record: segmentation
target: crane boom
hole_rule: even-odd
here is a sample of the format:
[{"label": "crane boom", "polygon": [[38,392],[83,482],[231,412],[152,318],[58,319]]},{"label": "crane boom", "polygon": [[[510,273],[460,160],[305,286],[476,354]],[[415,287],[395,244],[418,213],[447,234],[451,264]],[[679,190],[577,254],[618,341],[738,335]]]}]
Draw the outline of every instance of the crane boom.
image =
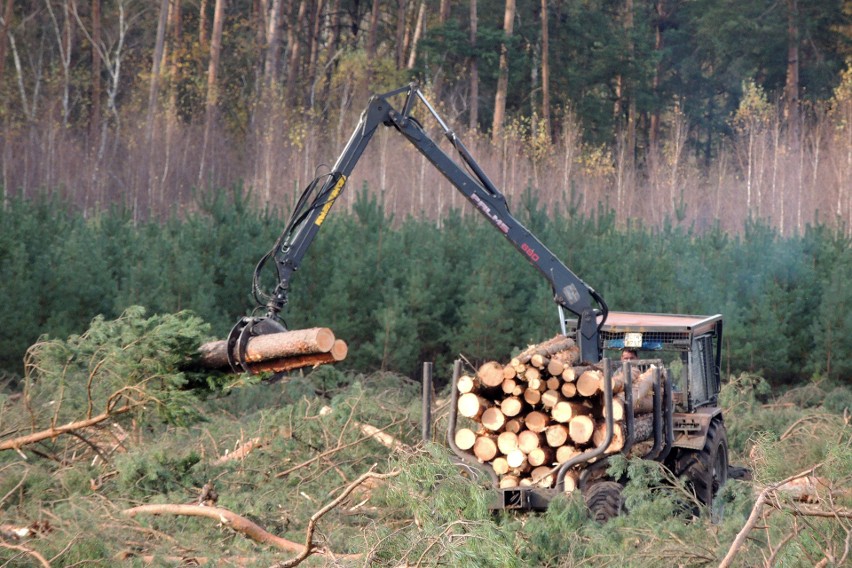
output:
[{"label": "crane boom", "polygon": [[[607,308],[602,297],[570,270],[534,235],[511,214],[505,198],[478,165],[460,139],[446,124],[413,82],[405,87],[371,98],[347,144],[329,173],[313,182],[303,193],[286,228],[273,247],[258,263],[254,279],[255,297],[261,304],[264,299],[267,311],[264,317],[244,317],[232,329],[228,342],[230,364],[245,367],[242,354],[249,337],[283,329],[278,315],[287,303],[290,281],[336,200],[342,192],[348,179],[380,125],[391,127],[400,133],[456,187],[473,205],[551,284],[555,301],[560,308],[560,323],[565,333],[564,309],[577,316],[577,341],[582,362],[598,362],[601,356],[598,330],[606,318]],[[457,152],[467,169],[443,151],[427,133],[411,111],[417,100],[421,101],[443,129],[444,134]],[[270,257],[274,260],[279,282],[270,296],[260,292],[258,281],[260,270]],[[389,99],[405,94],[405,101],[400,111],[390,104]]]}]

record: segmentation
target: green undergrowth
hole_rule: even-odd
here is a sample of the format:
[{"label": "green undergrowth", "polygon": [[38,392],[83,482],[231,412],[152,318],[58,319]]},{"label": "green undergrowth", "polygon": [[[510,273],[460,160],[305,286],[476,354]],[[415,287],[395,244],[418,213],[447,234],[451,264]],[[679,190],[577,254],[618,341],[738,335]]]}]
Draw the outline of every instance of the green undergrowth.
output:
[{"label": "green undergrowth", "polygon": [[[240,515],[275,535],[302,544],[310,518],[367,471],[398,474],[380,481],[369,479],[318,520],[314,544],[335,554],[313,555],[303,565],[384,566],[717,566],[752,512],[756,491],[811,468],[833,489],[806,506],[835,513],[852,508],[852,435],[849,418],[852,390],[846,385],[816,378],[784,392],[772,392],[760,376],[745,374],[727,379],[721,395],[733,463],[750,468],[755,481],[729,480],[712,510],[693,516],[696,501],[684,484],[655,462],[611,458],[612,473],[626,473],[625,514],[603,525],[589,520],[580,494],[559,496],[544,513],[492,513],[488,484],[458,468],[444,442],[447,392],[437,393],[431,441],[422,443],[420,384],[393,373],[357,374],[328,366],[284,376],[258,378],[188,375],[182,367],[206,335],[206,324],[191,314],[159,316],[132,309],[115,321],[97,319],[88,333],[62,341],[45,339],[31,354],[26,396],[3,394],[0,403],[0,443],[88,416],[106,408],[112,392],[139,406],[97,425],[0,453],[0,565],[37,566],[35,551],[56,566],[175,566],[195,561],[215,566],[269,566],[294,555],[252,540],[214,519],[171,515],[125,515],[126,509],[145,504],[197,504],[205,485],[215,487],[216,505]],[[736,566],[762,566],[770,556],[779,566],[840,565],[851,529],[848,517],[805,516],[801,504],[780,495],[736,555]],[[382,430],[406,447],[391,450],[364,430],[365,424]],[[18,540],[9,529],[29,527],[35,534]]]}]

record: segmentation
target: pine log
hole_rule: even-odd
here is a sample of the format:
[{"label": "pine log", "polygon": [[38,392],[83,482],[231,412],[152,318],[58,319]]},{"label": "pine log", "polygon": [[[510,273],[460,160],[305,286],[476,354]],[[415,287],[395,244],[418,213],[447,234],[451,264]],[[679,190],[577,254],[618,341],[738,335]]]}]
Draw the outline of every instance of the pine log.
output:
[{"label": "pine log", "polygon": [[646,440],[654,436],[654,416],[650,413],[645,414],[637,414],[634,418],[634,443],[640,441]]},{"label": "pine log", "polygon": [[500,387],[504,379],[503,366],[493,360],[485,363],[477,370],[477,375],[483,388],[489,388]]},{"label": "pine log", "polygon": [[330,353],[319,353],[268,360],[249,364],[249,369],[252,374],[258,374],[266,372],[271,372],[275,373],[310,367],[313,368],[322,365],[336,362],[334,355]]},{"label": "pine log", "polygon": [[[612,406],[613,421],[620,421],[624,419],[625,415],[625,402],[621,394],[613,397]],[[600,404],[601,408],[601,415],[605,418],[608,413],[602,399]],[[634,412],[636,411],[634,405]]]},{"label": "pine log", "polygon": [[501,410],[506,417],[514,417],[519,415],[523,408],[523,403],[520,398],[513,396],[503,400],[500,404]]},{"label": "pine log", "polygon": [[575,341],[560,334],[540,344],[530,346],[519,354],[519,355],[512,359],[512,365],[520,364],[529,362],[533,355],[538,354],[545,356],[550,356],[556,353],[567,351],[576,348]]},{"label": "pine log", "polygon": [[537,433],[540,433],[544,432],[550,421],[548,415],[539,411],[532,411],[525,416],[525,424],[527,429]]},{"label": "pine log", "polygon": [[512,451],[506,455],[507,462],[512,470],[521,473],[525,472],[530,468],[527,459],[527,455],[518,449]]},{"label": "pine log", "polygon": [[540,403],[542,391],[532,388],[525,389],[523,397],[526,402],[531,405],[536,405]]},{"label": "pine log", "polygon": [[577,488],[579,477],[579,472],[573,471],[568,471],[563,479],[563,491],[566,493],[570,493],[574,492]]},{"label": "pine log", "polygon": [[528,461],[532,467],[536,467],[552,463],[554,459],[554,452],[552,448],[548,447],[538,447],[531,450],[527,455]]},{"label": "pine log", "polygon": [[457,388],[459,392],[463,394],[472,392],[476,390],[478,386],[478,382],[475,378],[468,375],[462,375],[457,382]]},{"label": "pine log", "polygon": [[567,423],[576,416],[587,415],[591,412],[590,408],[576,401],[563,400],[558,402],[551,410],[551,416],[556,422],[563,423]]},{"label": "pine log", "polygon": [[519,450],[528,455],[533,450],[539,447],[543,444],[543,434],[529,430],[522,430],[517,437],[517,445]]},{"label": "pine log", "polygon": [[576,379],[577,393],[580,395],[586,397],[590,397],[595,395],[603,390],[603,382],[604,378],[602,372],[596,369],[587,369]]},{"label": "pine log", "polygon": [[546,390],[541,396],[541,403],[545,409],[551,409],[558,403],[562,400],[560,392],[556,390]]},{"label": "pine log", "polygon": [[515,418],[508,420],[505,425],[504,428],[505,431],[510,432],[517,434],[523,429],[524,421],[523,417],[515,417]]},{"label": "pine log", "polygon": [[513,432],[503,431],[505,432],[500,433],[497,439],[497,443],[498,449],[502,454],[507,455],[512,451],[518,449],[518,435]]},{"label": "pine log", "polygon": [[514,379],[517,375],[517,371],[513,366],[509,365],[505,365],[503,368],[503,379]]},{"label": "pine log", "polygon": [[484,411],[490,407],[491,403],[483,397],[471,392],[472,393],[466,393],[460,396],[457,403],[457,407],[460,414],[465,417],[474,419],[475,420],[480,418]]},{"label": "pine log", "polygon": [[497,475],[502,475],[507,474],[510,470],[507,459],[503,456],[498,456],[492,460],[491,465]]},{"label": "pine log", "polygon": [[[309,328],[300,330],[293,330],[250,337],[245,348],[245,359],[247,363],[255,363],[263,361],[320,353],[329,353],[334,346],[335,336],[329,328]],[[201,366],[212,369],[226,368],[229,366],[227,354],[227,340],[222,340],[205,343],[198,350],[198,361]]]},{"label": "pine log", "polygon": [[504,426],[507,419],[499,407],[494,406],[485,410],[481,416],[481,423],[487,429],[495,432],[501,430]]},{"label": "pine log", "polygon": [[550,362],[550,359],[545,355],[541,353],[536,353],[531,356],[530,363],[532,365],[538,369],[544,370]]},{"label": "pine log", "polygon": [[540,466],[533,469],[530,474],[530,478],[535,486],[539,487],[548,488],[552,487],[555,480],[555,476],[551,468],[547,466]]},{"label": "pine log", "polygon": [[557,424],[548,427],[545,431],[546,440],[548,445],[551,447],[557,448],[565,444],[569,437],[568,427],[563,424]]},{"label": "pine log", "polygon": [[514,488],[519,486],[519,477],[515,475],[505,475],[500,478],[499,485],[500,488]]},{"label": "pine log", "polygon": [[504,393],[508,395],[514,395],[515,391],[519,388],[518,382],[514,379],[508,378],[509,379],[504,379],[501,385],[501,388]]},{"label": "pine log", "polygon": [[530,366],[532,367],[528,367],[524,373],[524,378],[527,382],[531,388],[540,389],[541,379],[541,371],[535,367]]},{"label": "pine log", "polygon": [[477,437],[473,447],[473,454],[482,462],[487,462],[493,460],[497,455],[497,451],[496,436],[488,435],[481,435]]},{"label": "pine log", "polygon": [[[624,446],[625,439],[623,427],[620,423],[613,423],[613,436],[609,445],[605,451],[607,453],[614,453],[620,451]],[[599,447],[603,443],[606,433],[606,424],[602,422],[596,425],[592,438],[592,442],[595,447]]]},{"label": "pine log", "polygon": [[595,424],[591,417],[584,415],[579,415],[572,418],[568,423],[569,429],[569,436],[574,443],[579,444],[586,444],[591,439],[595,429]]},{"label": "pine log", "polygon": [[546,380],[545,385],[546,390],[559,390],[562,384],[562,380],[558,376],[552,376]]},{"label": "pine log", "polygon": [[552,358],[548,364],[547,369],[548,373],[553,376],[557,377],[561,375],[564,370],[565,366],[563,362],[558,359]]},{"label": "pine log", "polygon": [[577,374],[573,367],[569,366],[566,366],[561,374],[562,380],[566,383],[574,383],[576,380]]},{"label": "pine log", "polygon": [[465,451],[469,450],[473,447],[476,440],[476,433],[467,428],[460,428],[455,433],[454,439],[457,447],[461,450]]},{"label": "pine log", "polygon": [[569,382],[563,382],[560,390],[562,394],[565,398],[571,398],[575,396],[577,391],[575,383]]},{"label": "pine log", "polygon": [[556,460],[559,464],[567,462],[568,460],[581,453],[577,448],[569,444],[567,444],[556,448]]}]

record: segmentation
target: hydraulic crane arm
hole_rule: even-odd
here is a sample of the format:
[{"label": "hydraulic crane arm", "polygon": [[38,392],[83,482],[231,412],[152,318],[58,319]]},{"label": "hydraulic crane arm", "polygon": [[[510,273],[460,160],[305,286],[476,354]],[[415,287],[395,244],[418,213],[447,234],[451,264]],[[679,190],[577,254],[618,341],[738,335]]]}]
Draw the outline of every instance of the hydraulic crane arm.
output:
[{"label": "hydraulic crane arm", "polygon": [[[255,297],[261,304],[265,302],[267,311],[264,317],[247,317],[238,322],[229,336],[229,356],[232,366],[246,367],[243,354],[249,336],[283,330],[278,314],[287,303],[290,281],[354,168],[380,125],[393,127],[427,158],[550,283],[559,308],[563,334],[566,328],[562,308],[578,316],[577,337],[581,362],[598,362],[601,357],[598,330],[606,318],[607,307],[600,295],[578,277],[510,213],[506,200],[475,161],[461,141],[424,97],[414,83],[400,89],[372,97],[351,137],[330,173],[314,181],[303,193],[286,228],[271,250],[261,259],[255,272],[254,285]],[[434,117],[470,172],[449,156],[434,142],[410,112],[418,98]],[[278,276],[278,283],[271,295],[262,294],[259,285],[260,270],[270,258],[274,259]],[[387,99],[406,94],[402,110],[396,110]]]}]

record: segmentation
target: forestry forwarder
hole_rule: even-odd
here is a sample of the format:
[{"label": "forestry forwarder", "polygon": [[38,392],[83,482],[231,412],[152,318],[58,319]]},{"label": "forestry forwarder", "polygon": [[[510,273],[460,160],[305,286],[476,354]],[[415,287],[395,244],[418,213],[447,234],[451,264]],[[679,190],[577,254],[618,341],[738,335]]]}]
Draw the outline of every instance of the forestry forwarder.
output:
[{"label": "forestry forwarder", "polygon": [[[250,338],[287,330],[279,314],[288,302],[290,281],[349,177],[380,125],[394,128],[422,153],[474,206],[551,284],[558,308],[561,333],[576,340],[581,364],[600,364],[604,371],[603,407],[609,410],[603,443],[555,467],[554,487],[520,487],[498,490],[497,508],[542,509],[563,487],[568,470],[583,468],[578,484],[594,514],[602,519],[614,515],[621,507],[621,480],[611,480],[605,475],[606,452],[613,438],[612,406],[613,402],[612,374],[615,366],[602,356],[604,348],[615,348],[639,337],[638,348],[677,350],[686,364],[680,391],[675,393],[666,372],[657,371],[654,376],[653,447],[645,457],[666,463],[675,473],[688,476],[702,502],[708,503],[727,476],[727,444],[720,410],[715,406],[719,387],[721,317],[671,316],[667,321],[653,315],[610,313],[602,297],[569,269],[509,212],[507,201],[466,149],[414,83],[399,89],[372,97],[349,141],[330,172],[314,179],[301,195],[282,234],[255,267],[252,290],[260,310],[265,304],[265,316],[245,316],[233,327],[227,340],[228,361],[234,371],[250,371],[244,355]],[[463,167],[438,147],[411,112],[418,99],[426,107],[460,157]],[[450,446],[463,463],[489,475],[498,489],[498,477],[489,465],[478,462],[472,454],[459,450],[453,440],[456,427],[455,405],[460,366],[457,362],[453,387],[454,399],[448,435]],[[633,415],[630,384],[632,373],[627,372],[625,452],[633,442]],[[261,270],[270,259],[274,260],[278,282],[271,294],[260,289]],[[388,99],[405,95],[401,110],[394,108]],[[645,368],[660,361],[640,360],[634,364]],[[662,335],[649,334],[643,343],[642,333],[661,331]],[[566,320],[565,309],[575,317]]]}]

